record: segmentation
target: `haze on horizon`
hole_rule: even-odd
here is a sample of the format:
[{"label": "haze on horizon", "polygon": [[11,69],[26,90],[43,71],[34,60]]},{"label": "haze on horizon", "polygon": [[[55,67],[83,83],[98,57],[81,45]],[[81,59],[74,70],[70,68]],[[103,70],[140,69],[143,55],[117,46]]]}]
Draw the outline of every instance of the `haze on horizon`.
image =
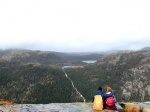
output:
[{"label": "haze on horizon", "polygon": [[0,49],[9,49],[15,48],[37,50],[51,51],[68,52],[94,52],[98,51],[119,50],[135,50],[139,49],[143,47],[149,46],[150,40],[150,0],[87,0],[23,0],[1,0],[0,3]]}]

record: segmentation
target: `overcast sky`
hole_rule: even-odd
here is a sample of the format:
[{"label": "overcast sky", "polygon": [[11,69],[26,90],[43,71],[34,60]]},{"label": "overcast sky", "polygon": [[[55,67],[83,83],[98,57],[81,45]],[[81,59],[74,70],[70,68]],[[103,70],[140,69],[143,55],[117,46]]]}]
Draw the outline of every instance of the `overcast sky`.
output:
[{"label": "overcast sky", "polygon": [[131,49],[135,50],[150,45],[150,0],[0,0],[0,49],[17,48],[22,48],[36,50],[52,51],[69,52],[90,52],[120,49],[124,50]]}]

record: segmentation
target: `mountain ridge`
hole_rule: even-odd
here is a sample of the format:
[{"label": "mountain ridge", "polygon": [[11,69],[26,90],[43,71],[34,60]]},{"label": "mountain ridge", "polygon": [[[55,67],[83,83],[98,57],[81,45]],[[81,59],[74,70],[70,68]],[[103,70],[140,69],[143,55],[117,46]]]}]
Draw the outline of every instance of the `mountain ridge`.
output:
[{"label": "mountain ridge", "polygon": [[25,49],[9,49],[7,50],[0,50],[0,59],[3,60],[11,61],[26,62],[40,63],[47,64],[53,64],[57,63],[61,64],[65,63],[80,62],[83,60],[95,60],[100,59],[98,58],[104,55],[100,53],[65,53],[61,52],[47,51],[43,51],[35,50],[37,51]]}]

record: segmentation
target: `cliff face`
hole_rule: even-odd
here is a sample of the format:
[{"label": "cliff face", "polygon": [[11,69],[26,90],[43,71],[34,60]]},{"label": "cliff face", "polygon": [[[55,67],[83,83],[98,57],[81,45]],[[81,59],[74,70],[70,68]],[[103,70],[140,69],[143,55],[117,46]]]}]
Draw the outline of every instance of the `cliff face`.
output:
[{"label": "cliff face", "polygon": [[125,100],[129,101],[135,100],[137,97],[139,100],[140,101],[146,101],[150,100],[150,80],[149,82],[150,76],[150,52],[134,52],[132,53],[128,53],[126,57],[125,58],[122,53],[122,56],[123,60],[127,60],[122,63],[124,67],[124,68],[121,75],[122,76],[121,79],[122,84],[123,84],[121,88],[123,96],[125,99]]},{"label": "cliff face", "polygon": [[[91,101],[91,97],[98,87],[99,86],[105,87],[107,85],[111,87],[113,89],[118,101],[123,101],[121,100],[128,101],[149,101],[150,99],[150,52],[140,51],[135,52],[131,51],[124,51],[126,52],[121,52],[107,55],[98,60],[98,62],[94,64],[88,65],[83,68],[72,70],[74,69],[68,69],[67,73],[71,78],[79,89],[85,98],[86,98]],[[82,79],[82,81],[80,80],[78,79]],[[83,90],[82,88],[84,88],[84,92]]]},{"label": "cliff face", "polygon": [[106,66],[107,64],[106,70],[110,71],[110,72],[118,74],[118,75],[122,77],[120,77],[120,83],[122,84],[121,89],[123,97],[124,100],[131,101],[136,99],[137,97],[139,101],[150,100],[149,98],[150,94],[150,57],[150,52],[126,52],[124,53],[120,53],[112,55],[106,57],[105,56],[103,60],[106,60],[107,58],[107,61],[105,61]]},{"label": "cliff face", "polygon": [[[144,52],[138,51],[140,52],[128,52],[113,54],[107,56],[100,60],[100,64],[102,61],[106,67],[105,69],[118,77],[119,77],[120,80],[117,81],[121,83],[120,87],[123,99],[124,100],[129,101],[136,100],[136,97],[138,101],[146,101],[150,100],[150,62],[150,52]],[[115,76],[114,77],[115,79]]]}]

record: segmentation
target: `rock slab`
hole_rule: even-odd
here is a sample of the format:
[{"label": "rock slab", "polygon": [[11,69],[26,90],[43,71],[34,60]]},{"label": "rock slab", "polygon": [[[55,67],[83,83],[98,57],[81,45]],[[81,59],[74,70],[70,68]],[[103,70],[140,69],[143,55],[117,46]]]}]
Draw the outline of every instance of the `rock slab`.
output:
[{"label": "rock slab", "polygon": [[49,104],[18,104],[6,106],[0,106],[0,112],[92,112],[92,104],[90,103],[53,103]]}]

